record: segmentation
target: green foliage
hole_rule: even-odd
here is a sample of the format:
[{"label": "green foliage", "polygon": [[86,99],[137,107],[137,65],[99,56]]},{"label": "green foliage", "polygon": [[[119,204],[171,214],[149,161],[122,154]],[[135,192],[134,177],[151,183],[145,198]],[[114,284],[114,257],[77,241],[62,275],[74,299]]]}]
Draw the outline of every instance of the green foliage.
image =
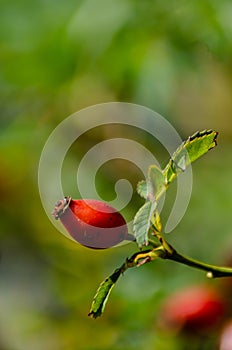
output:
[{"label": "green foliage", "polygon": [[148,200],[139,210],[136,214],[134,219],[133,228],[134,234],[136,238],[137,243],[140,248],[144,245],[148,245],[148,238],[150,227],[152,222],[153,228],[156,232],[161,232],[162,226],[160,221],[160,217],[157,208],[157,202],[165,191],[166,189],[166,180],[162,170],[155,165],[151,165],[148,170],[148,176],[147,181],[142,180],[138,183],[137,187],[137,191],[140,196]]},{"label": "green foliage", "polygon": [[139,247],[148,244],[148,234],[150,229],[152,217],[153,228],[159,233],[161,230],[161,224],[159,214],[157,210],[157,203],[169,185],[180,173],[184,172],[191,163],[199,158],[217,145],[216,141],[218,133],[212,130],[203,130],[205,131],[198,132],[191,136],[179,146],[172,156],[166,167],[163,171],[155,165],[151,165],[148,170],[147,180],[139,182],[137,189],[139,195],[148,200],[139,210],[135,215],[133,229],[136,240]]},{"label": "green foliage", "polygon": [[204,130],[206,131],[197,132],[193,135],[188,138],[175,152],[163,172],[166,179],[167,184],[171,183],[178,175],[180,173],[184,172],[189,165],[196,160],[213,148],[217,145],[216,141],[218,132],[211,130]]},{"label": "green foliage", "polygon": [[148,194],[148,198],[152,198],[151,199],[155,198],[156,201],[158,201],[166,189],[166,179],[161,169],[159,168],[155,165],[151,165],[148,170],[148,179],[149,187],[151,188],[151,192]]},{"label": "green foliage", "polygon": [[150,228],[150,221],[154,211],[157,205],[157,202],[153,201],[148,201],[142,206],[136,214],[134,218],[133,225],[133,229],[136,240],[139,247],[142,247],[142,245],[147,245],[148,243],[148,235]]},{"label": "green foliage", "polygon": [[154,200],[158,200],[166,190],[166,180],[164,175],[162,171],[159,167],[155,165],[151,165],[148,170],[147,182],[143,180],[138,183],[137,187],[137,191],[140,196],[145,199],[151,200],[156,199]]},{"label": "green foliage", "polygon": [[93,300],[91,307],[91,309],[88,315],[94,318],[96,318],[100,316],[104,311],[106,303],[108,299],[110,293],[116,282],[120,276],[121,272],[118,268],[114,273],[103,281],[100,285]]},{"label": "green foliage", "polygon": [[147,181],[143,180],[142,180],[138,182],[137,187],[137,192],[142,198],[147,199],[150,191],[148,187]]}]

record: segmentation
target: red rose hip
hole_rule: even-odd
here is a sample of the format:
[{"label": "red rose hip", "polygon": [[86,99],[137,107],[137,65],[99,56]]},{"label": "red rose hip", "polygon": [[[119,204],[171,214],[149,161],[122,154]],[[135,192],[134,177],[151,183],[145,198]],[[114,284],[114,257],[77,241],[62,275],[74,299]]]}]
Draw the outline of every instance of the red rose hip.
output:
[{"label": "red rose hip", "polygon": [[200,333],[207,331],[218,324],[223,318],[226,307],[224,299],[220,296],[216,290],[207,286],[191,286],[193,287],[188,287],[171,295],[166,301],[163,306],[161,316],[162,318],[161,323],[164,328],[179,330],[186,332],[191,333],[199,332]]},{"label": "red rose hip", "polygon": [[124,218],[118,211],[109,205],[101,201],[90,199],[73,200],[71,197],[65,197],[56,204],[53,215],[56,219],[60,219],[62,223],[73,238],[81,244],[87,247],[95,249],[102,249],[114,246],[127,239],[132,240],[132,236],[128,234],[127,226]]}]

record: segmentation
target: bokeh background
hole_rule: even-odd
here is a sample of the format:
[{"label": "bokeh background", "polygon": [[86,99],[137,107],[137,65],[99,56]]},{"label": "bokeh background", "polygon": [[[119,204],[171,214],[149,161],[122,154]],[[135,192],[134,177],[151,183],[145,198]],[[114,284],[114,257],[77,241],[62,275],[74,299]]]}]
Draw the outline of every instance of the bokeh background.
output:
[{"label": "bokeh background", "polygon": [[[220,281],[206,281],[204,273],[171,262],[161,261],[128,271],[120,280],[114,290],[102,318],[94,320],[87,316],[97,285],[137,249],[133,244],[104,251],[95,251],[82,247],[63,236],[55,229],[44,212],[38,192],[37,179],[38,162],[43,146],[52,130],[66,117],[80,109],[94,104],[113,101],[130,102],[147,106],[166,117],[184,138],[198,130],[209,128],[219,131],[219,146],[192,166],[194,178],[192,198],[185,217],[168,239],[182,252],[210,263],[225,264],[232,250],[232,187],[231,183],[232,169],[231,153],[232,147],[232,3],[228,0],[182,1],[166,2],[158,0],[97,0],[68,1],[40,0],[0,0],[0,89],[1,93],[0,138],[0,235],[1,239],[0,288],[0,350],[62,350],[71,349],[96,350],[105,349],[126,350],[143,349],[172,350],[194,346],[199,349],[197,342],[182,339],[180,335],[164,334],[157,325],[160,315],[160,305],[171,292],[193,284],[205,283],[223,289]],[[127,164],[115,163],[102,169],[97,180],[102,197],[106,200],[114,195],[113,184],[119,178],[129,176],[134,187],[141,174],[135,169],[133,174]],[[87,149],[115,131],[98,130],[81,138],[79,145],[73,148],[68,160],[66,179],[70,193],[75,172],[72,167]],[[200,343],[211,349],[216,348],[218,330]],[[134,195],[125,215],[133,215],[142,202]],[[152,149],[153,143],[144,134],[144,143]]]}]

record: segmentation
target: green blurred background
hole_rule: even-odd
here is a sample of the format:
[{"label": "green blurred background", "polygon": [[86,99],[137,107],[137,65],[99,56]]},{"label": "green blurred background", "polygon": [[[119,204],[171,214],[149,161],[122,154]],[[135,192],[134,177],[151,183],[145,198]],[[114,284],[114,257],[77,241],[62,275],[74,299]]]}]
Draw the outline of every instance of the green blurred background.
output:
[{"label": "green blurred background", "polygon": [[[209,128],[219,131],[219,147],[193,165],[194,178],[192,198],[186,214],[169,239],[180,251],[210,263],[223,264],[232,249],[231,221],[232,201],[231,174],[232,125],[231,121],[232,105],[232,4],[230,0],[212,1],[194,1],[104,0],[63,1],[57,0],[0,0],[0,82],[1,98],[0,135],[0,213],[1,261],[0,270],[0,350],[69,350],[80,349],[87,350],[181,349],[178,337],[162,335],[157,326],[160,302],[171,291],[186,285],[203,282],[218,285],[218,281],[205,282],[204,273],[177,264],[161,261],[128,271],[115,288],[102,318],[93,321],[87,316],[92,298],[99,283],[137,249],[133,244],[105,251],[95,251],[79,246],[60,234],[53,226],[43,210],[37,187],[37,172],[40,153],[50,133],[63,119],[80,109],[98,103],[116,101],[136,103],[149,107],[166,117],[184,138],[198,130]],[[109,167],[99,175],[98,181],[103,195],[107,196],[114,181],[114,171]],[[100,132],[83,137],[80,153],[103,138]],[[135,198],[128,210],[131,216],[141,203]],[[126,166],[120,164],[124,176],[127,172]],[[132,178],[135,183],[139,177],[135,170],[136,176]],[[77,149],[73,159],[79,155]]]}]

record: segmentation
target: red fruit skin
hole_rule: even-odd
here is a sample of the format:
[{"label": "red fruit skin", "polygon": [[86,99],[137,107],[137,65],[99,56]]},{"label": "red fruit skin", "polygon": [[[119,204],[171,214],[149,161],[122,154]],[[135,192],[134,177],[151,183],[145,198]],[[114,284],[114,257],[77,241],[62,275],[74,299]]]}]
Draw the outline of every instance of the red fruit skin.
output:
[{"label": "red fruit skin", "polygon": [[97,200],[88,199],[82,200],[72,200],[70,197],[69,205],[65,207],[63,212],[58,214],[56,209],[58,205],[60,212],[59,201],[53,213],[55,218],[59,218],[69,233],[76,241],[85,246],[94,249],[105,249],[114,246],[127,239],[128,231],[126,223],[122,215],[112,207],[105,203]]},{"label": "red fruit skin", "polygon": [[224,300],[217,292],[217,291],[207,286],[192,286],[194,287],[189,287],[177,292],[168,298],[163,307],[162,312],[162,326],[167,329],[180,331],[188,333],[201,333],[209,330],[220,323],[225,313],[226,305]]}]

